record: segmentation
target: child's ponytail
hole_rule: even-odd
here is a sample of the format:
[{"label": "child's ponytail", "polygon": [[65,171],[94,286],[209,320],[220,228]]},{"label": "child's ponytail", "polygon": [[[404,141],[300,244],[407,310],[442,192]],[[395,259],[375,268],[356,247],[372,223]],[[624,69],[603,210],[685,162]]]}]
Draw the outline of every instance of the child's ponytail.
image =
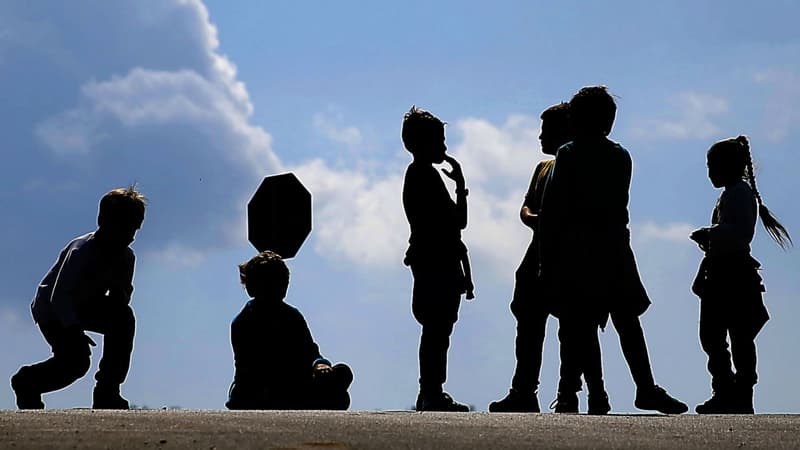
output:
[{"label": "child's ponytail", "polygon": [[740,135],[734,140],[742,147],[745,158],[747,181],[752,189],[758,204],[758,213],[765,228],[772,239],[783,249],[793,245],[791,238],[785,228],[764,204],[760,194],[757,189],[749,143],[746,136]]}]

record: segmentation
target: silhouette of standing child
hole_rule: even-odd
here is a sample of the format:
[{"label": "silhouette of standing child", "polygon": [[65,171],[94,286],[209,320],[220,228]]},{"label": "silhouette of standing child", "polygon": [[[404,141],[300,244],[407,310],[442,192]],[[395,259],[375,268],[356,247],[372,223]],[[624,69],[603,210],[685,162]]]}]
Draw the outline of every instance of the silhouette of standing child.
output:
[{"label": "silhouette of standing child", "polygon": [[[698,414],[753,413],[753,386],[757,383],[755,338],[769,318],[762,296],[765,289],[758,271],[761,264],[750,255],[750,244],[753,238],[758,214],[771,237],[783,248],[792,243],[786,230],[765,206],[757,189],[749,144],[745,135],[716,142],[707,152],[708,177],[715,188],[724,188],[712,213],[712,225],[694,231],[690,237],[705,253],[691,290],[700,297],[699,333],[701,344],[708,357],[707,367],[712,379],[713,396],[695,409]],[[728,336],[730,340],[730,353],[728,349]],[[731,362],[736,370],[734,375]]]},{"label": "silhouette of standing child", "polygon": [[[468,411],[468,406],[456,402],[442,389],[446,379],[448,350],[454,325],[457,320],[461,295],[472,289],[472,283],[465,274],[467,250],[461,239],[461,231],[467,227],[467,194],[464,177],[458,162],[446,154],[444,123],[429,112],[414,107],[403,117],[402,138],[405,147],[413,156],[413,162],[407,167],[403,189],[403,205],[410,228],[409,246],[404,261],[411,270],[414,281],[412,297],[412,313],[422,327],[419,348],[420,390],[415,406],[417,411]],[[452,170],[442,169],[443,174],[456,182],[456,201],[452,200],[441,177],[433,165],[447,161]]]},{"label": "silhouette of standing child", "polygon": [[96,383],[93,393],[93,409],[129,409],[128,401],[120,396],[120,387],[128,373],[135,332],[135,318],[130,305],[135,262],[134,251],[129,247],[144,219],[146,202],[144,197],[132,187],[111,190],[100,199],[97,230],[73,239],[61,252],[56,262],[38,286],[32,305],[33,317],[54,355],[47,360],[30,366],[23,366],[11,379],[11,385],[16,395],[17,406],[21,409],[44,409],[41,394],[64,388],[83,376],[91,366],[91,346],[96,345],[84,331],[96,332],[104,335],[103,354],[95,377]]},{"label": "silhouette of standing child", "polygon": [[[515,274],[515,284],[510,308],[517,321],[515,347],[516,365],[511,388],[506,397],[489,405],[489,412],[540,412],[537,394],[547,319],[549,315],[549,304],[543,297],[538,278],[540,237],[539,226],[539,213],[554,162],[553,158],[539,162],[534,169],[530,184],[520,211],[520,220],[533,231],[531,242]],[[555,155],[559,147],[572,139],[568,117],[568,103],[560,103],[546,109],[541,115],[542,122],[540,135],[541,149],[544,154]]]},{"label": "silhouette of standing child", "polygon": [[353,379],[352,370],[346,365],[341,363],[332,366],[331,362],[322,357],[303,316],[298,310],[284,302],[289,284],[289,269],[279,255],[270,251],[264,251],[239,266],[240,279],[251,299],[233,321],[231,327],[231,338],[235,363],[235,373],[226,407],[232,410],[272,409],[291,410],[347,410],[351,400],[347,391]]}]

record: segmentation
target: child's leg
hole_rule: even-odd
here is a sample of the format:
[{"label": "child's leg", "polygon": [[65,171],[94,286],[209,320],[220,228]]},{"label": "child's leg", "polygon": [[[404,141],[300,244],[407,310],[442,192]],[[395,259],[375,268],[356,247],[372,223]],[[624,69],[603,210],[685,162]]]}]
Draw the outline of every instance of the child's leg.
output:
[{"label": "child's leg", "polygon": [[558,393],[574,393],[580,391],[582,383],[580,377],[582,372],[581,361],[581,344],[580,329],[574,318],[564,317],[559,320],[559,327],[558,331],[559,343],[559,353],[560,359]]},{"label": "child's leg", "polygon": [[734,327],[730,329],[731,349],[733,362],[736,369],[735,382],[735,412],[752,414],[754,412],[753,407],[753,387],[757,381],[757,376],[756,367],[757,361],[755,340],[755,335],[750,329],[741,327]]},{"label": "child's leg", "polygon": [[584,344],[581,364],[587,386],[588,394],[588,413],[603,415],[608,413],[611,409],[605,389],[603,377],[601,351],[598,336],[598,325],[591,323],[582,324],[582,329],[585,330],[583,337]]},{"label": "child's leg", "polygon": [[517,333],[515,343],[516,366],[512,382],[512,388],[523,395],[532,396],[537,392],[542,361],[542,354],[546,327],[547,313],[532,313],[523,318],[519,318],[517,324]]},{"label": "child's leg", "polygon": [[333,366],[332,370],[329,374],[322,376],[318,376],[313,379],[311,385],[311,397],[309,403],[310,409],[333,410],[346,410],[350,404],[350,398],[347,391],[353,379],[353,373],[348,365],[340,363]]},{"label": "child's leg", "polygon": [[40,394],[54,391],[64,388],[86,374],[91,365],[90,339],[79,329],[65,329],[58,321],[48,323],[40,323],[39,327],[45,339],[52,349],[53,356],[45,361],[28,366],[23,366],[12,379],[15,391],[22,390],[38,397]]},{"label": "child's leg", "polygon": [[728,350],[727,334],[728,330],[722,319],[722,312],[715,304],[708,300],[701,300],[699,334],[701,345],[708,357],[707,367],[712,379],[712,389],[718,393],[723,393],[733,388],[734,376],[731,365],[731,356]]},{"label": "child's leg", "polygon": [[426,395],[433,395],[440,394],[443,390],[443,385],[446,380],[448,351],[450,342],[450,338],[453,328],[453,323],[447,322],[440,324],[434,324],[430,323],[422,325],[422,329],[419,347],[419,354],[420,376],[419,380],[421,392]]},{"label": "child's leg", "polygon": [[612,312],[611,318],[618,335],[623,355],[627,363],[634,382],[638,390],[645,390],[653,388],[655,384],[653,376],[646,343],[644,335],[638,315],[625,312]]},{"label": "child's leg", "polygon": [[103,354],[99,364],[99,369],[95,376],[97,382],[95,394],[107,394],[113,397],[119,397],[119,387],[125,380],[129,369],[135,333],[135,320],[133,312],[129,305],[106,298],[102,298],[92,302],[87,308],[80,310],[80,317],[86,329],[103,334]]}]

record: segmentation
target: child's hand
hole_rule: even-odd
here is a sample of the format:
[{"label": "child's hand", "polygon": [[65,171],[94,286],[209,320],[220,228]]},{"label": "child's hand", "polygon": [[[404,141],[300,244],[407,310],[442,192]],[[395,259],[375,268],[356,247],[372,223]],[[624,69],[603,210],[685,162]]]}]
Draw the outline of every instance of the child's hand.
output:
[{"label": "child's hand", "polygon": [[707,251],[709,246],[709,229],[705,227],[694,230],[689,238],[697,243],[701,250]]},{"label": "child's hand", "polygon": [[313,377],[324,376],[329,374],[332,373],[332,369],[330,365],[323,363],[319,363],[314,366],[313,375]]},{"label": "child's hand", "polygon": [[460,164],[452,157],[448,155],[445,155],[444,160],[449,163],[452,169],[449,171],[443,168],[441,170],[447,177],[455,181],[457,190],[463,190],[465,186],[465,181],[463,173]]}]

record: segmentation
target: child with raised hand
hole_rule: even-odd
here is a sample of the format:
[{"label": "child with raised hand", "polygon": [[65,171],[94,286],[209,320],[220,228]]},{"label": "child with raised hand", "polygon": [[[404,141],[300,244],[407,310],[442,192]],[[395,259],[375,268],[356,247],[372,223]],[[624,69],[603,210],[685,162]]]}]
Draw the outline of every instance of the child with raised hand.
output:
[{"label": "child with raised hand", "polygon": [[232,410],[274,409],[289,410],[347,410],[351,400],[347,391],[353,379],[352,371],[346,364],[334,364],[322,357],[301,312],[284,302],[289,284],[289,270],[282,258],[274,252],[264,251],[239,266],[240,280],[251,299],[233,321],[231,327],[231,338],[235,363],[235,373],[226,407]]},{"label": "child with raised hand", "polygon": [[135,318],[130,306],[135,259],[134,251],[129,247],[144,219],[146,199],[132,186],[112,190],[103,196],[99,204],[98,229],[74,239],[62,250],[55,264],[45,276],[38,287],[32,305],[32,315],[54,355],[47,360],[30,366],[23,366],[11,379],[11,386],[15,393],[17,406],[21,409],[44,409],[41,394],[62,389],[80,378],[89,370],[91,363],[91,346],[96,345],[84,331],[96,332],[104,335],[103,353],[96,376],[92,407],[96,409],[129,409],[128,401],[120,396],[120,387],[128,373],[135,332]]},{"label": "child with raised hand", "polygon": [[[461,232],[467,225],[467,193],[464,177],[459,163],[446,153],[444,122],[429,112],[413,107],[403,116],[402,139],[405,147],[413,156],[413,162],[408,166],[405,176],[402,196],[404,209],[410,228],[409,246],[404,261],[411,270],[414,281],[412,297],[412,313],[422,327],[419,348],[420,389],[415,406],[416,411],[438,411],[465,412],[469,410],[468,406],[454,401],[443,389],[447,370],[447,354],[454,325],[457,320],[461,294],[470,293],[472,286],[463,269],[468,268],[466,247],[461,239]],[[452,170],[441,169],[443,174],[456,182],[456,201],[452,200],[441,177],[433,165],[447,162]]]},{"label": "child with raised hand", "polygon": [[[753,413],[753,386],[757,383],[755,338],[769,318],[762,296],[765,289],[758,271],[761,264],[750,255],[750,244],[753,238],[758,214],[771,237],[784,249],[792,243],[787,231],[765,206],[757,189],[748,139],[744,135],[720,141],[711,146],[707,154],[708,177],[715,188],[724,188],[714,208],[710,226],[695,230],[690,237],[705,253],[691,290],[700,297],[699,333],[701,344],[708,357],[708,370],[712,379],[713,397],[694,409],[700,414]],[[731,351],[727,351],[729,337]],[[733,372],[731,362],[737,371]]]}]

